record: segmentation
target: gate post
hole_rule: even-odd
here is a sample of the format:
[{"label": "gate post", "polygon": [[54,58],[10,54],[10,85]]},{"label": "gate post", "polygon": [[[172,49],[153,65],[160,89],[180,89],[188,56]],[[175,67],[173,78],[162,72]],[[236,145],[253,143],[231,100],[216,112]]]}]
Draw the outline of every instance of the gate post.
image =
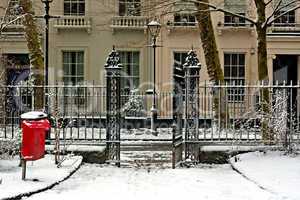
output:
[{"label": "gate post", "polygon": [[199,144],[196,143],[199,141],[199,84],[201,64],[200,64],[196,54],[193,50],[189,51],[186,59],[186,63],[184,64],[185,78],[185,119],[184,123],[185,135],[185,159],[190,161],[195,162],[199,161]]},{"label": "gate post", "polygon": [[108,161],[114,163],[120,168],[120,139],[121,119],[121,115],[120,111],[121,107],[120,87],[122,66],[120,63],[120,58],[117,52],[114,47],[112,51],[109,55],[106,62],[105,66],[106,74],[106,129],[106,153]]}]

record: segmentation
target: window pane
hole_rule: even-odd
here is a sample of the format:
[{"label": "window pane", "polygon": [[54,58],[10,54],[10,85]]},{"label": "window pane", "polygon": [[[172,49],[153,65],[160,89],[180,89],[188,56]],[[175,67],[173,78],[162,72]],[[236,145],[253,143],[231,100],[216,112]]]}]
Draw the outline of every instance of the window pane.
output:
[{"label": "window pane", "polygon": [[119,7],[119,16],[124,16],[125,14],[125,4],[120,2]]},{"label": "window pane", "polygon": [[139,77],[139,66],[137,65],[133,65],[132,72],[132,76],[136,76]]},{"label": "window pane", "polygon": [[233,66],[231,69],[231,77],[237,77],[237,67]]},{"label": "window pane", "polygon": [[244,77],[245,75],[245,68],[243,67],[239,67],[239,73],[238,77]]},{"label": "window pane", "polygon": [[79,6],[79,15],[85,15],[85,3],[80,3]]},{"label": "window pane", "polygon": [[78,84],[82,84],[84,81],[83,77],[76,77],[76,83]]},{"label": "window pane", "polygon": [[83,64],[77,64],[77,71],[76,75],[83,75],[84,73]]},{"label": "window pane", "polygon": [[139,64],[139,52],[134,52],[133,55],[133,63],[135,64]]},{"label": "window pane", "polygon": [[71,62],[70,58],[70,54],[67,52],[63,52],[63,63],[70,63]]},{"label": "window pane", "polygon": [[181,54],[179,53],[174,53],[174,60],[180,62],[181,62]]},{"label": "window pane", "polygon": [[232,54],[232,62],[231,60],[232,64],[231,62],[232,65],[237,65],[237,54]]},{"label": "window pane", "polygon": [[63,67],[63,71],[64,75],[70,75],[71,72],[70,71],[69,65],[68,64],[64,64]]},{"label": "window pane", "polygon": [[72,3],[71,6],[71,15],[77,15],[78,13],[78,5],[74,3]]},{"label": "window pane", "polygon": [[72,64],[77,62],[76,59],[76,52],[70,52],[70,63],[72,63]]},{"label": "window pane", "polygon": [[243,54],[239,54],[239,65],[243,65],[241,66],[245,65],[245,55]]},{"label": "window pane", "polygon": [[129,63],[126,67],[127,71],[127,75],[130,76],[132,76],[132,72],[131,67],[132,67]]},{"label": "window pane", "polygon": [[64,3],[64,15],[70,15],[71,13],[71,7],[70,3]]},{"label": "window pane", "polygon": [[226,77],[230,77],[230,67],[226,67],[225,65],[224,70],[224,76]]},{"label": "window pane", "polygon": [[231,64],[230,61],[231,63],[230,56],[231,58],[230,54],[225,54],[224,57],[224,65],[230,65]]},{"label": "window pane", "polygon": [[63,80],[64,84],[67,85],[71,84],[71,79],[68,77],[64,77]]},{"label": "window pane", "polygon": [[134,88],[138,88],[139,86],[139,78],[133,78],[133,84]]},{"label": "window pane", "polygon": [[77,55],[77,63],[84,63],[84,53],[82,52],[78,52]]}]

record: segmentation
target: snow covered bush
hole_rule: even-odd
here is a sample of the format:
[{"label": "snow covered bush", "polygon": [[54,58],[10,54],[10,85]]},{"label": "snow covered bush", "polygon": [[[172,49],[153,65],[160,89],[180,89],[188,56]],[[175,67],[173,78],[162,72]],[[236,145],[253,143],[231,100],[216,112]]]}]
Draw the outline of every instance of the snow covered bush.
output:
[{"label": "snow covered bush", "polygon": [[234,122],[236,126],[240,127],[241,130],[244,130],[249,132],[254,131],[260,131],[262,124],[266,122],[269,132],[269,136],[268,141],[264,141],[265,143],[282,145],[289,152],[293,146],[292,141],[293,143],[292,137],[295,132],[295,128],[298,127],[297,121],[294,115],[293,109],[291,109],[289,104],[290,98],[286,91],[278,89],[274,91],[272,97],[272,101],[268,104],[269,108],[269,112],[263,112],[261,107],[262,103],[255,104],[252,108],[242,116],[242,119],[248,119],[245,121],[241,120],[241,121],[237,120]]},{"label": "snow covered bush", "polygon": [[17,155],[19,155],[20,151],[21,141],[21,130],[19,130],[13,139],[0,139],[0,159],[8,159],[12,158]]},{"label": "snow covered bush", "polygon": [[141,117],[145,115],[145,111],[144,106],[143,99],[142,95],[140,95],[138,90],[132,90],[131,92],[130,90],[129,98],[127,102],[124,105],[121,110],[124,115],[126,116]]}]

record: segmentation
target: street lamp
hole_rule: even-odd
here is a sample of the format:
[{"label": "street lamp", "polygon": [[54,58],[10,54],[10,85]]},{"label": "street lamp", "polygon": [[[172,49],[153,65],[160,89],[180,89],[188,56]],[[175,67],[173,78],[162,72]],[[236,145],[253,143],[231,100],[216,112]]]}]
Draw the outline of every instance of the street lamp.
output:
[{"label": "street lamp", "polygon": [[160,32],[161,26],[161,25],[158,21],[154,20],[152,20],[147,26],[152,38],[152,44],[154,56],[153,71],[153,104],[151,110],[151,129],[155,135],[156,133],[157,135],[156,125],[155,127],[155,122],[157,118],[156,99],[156,47],[158,47],[156,44],[156,40]]},{"label": "street lamp", "polygon": [[54,0],[41,0],[41,1],[44,5],[45,9],[45,13],[43,17],[45,21],[45,25],[44,34],[45,32],[44,39],[44,71],[45,80],[44,85],[46,86],[45,89],[45,97],[46,95],[45,102],[45,112],[48,113],[48,80],[49,62],[49,20],[53,17],[49,15],[50,5],[53,1]]}]

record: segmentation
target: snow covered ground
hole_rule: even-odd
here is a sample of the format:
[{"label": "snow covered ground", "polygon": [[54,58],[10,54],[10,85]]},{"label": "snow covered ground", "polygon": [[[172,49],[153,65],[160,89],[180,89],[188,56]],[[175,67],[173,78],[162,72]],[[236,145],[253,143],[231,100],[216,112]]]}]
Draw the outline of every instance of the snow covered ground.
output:
[{"label": "snow covered ground", "polygon": [[[66,200],[70,199],[74,200],[91,199],[129,199],[133,200],[138,199],[154,200],[167,199],[197,199],[220,200],[300,200],[300,193],[298,189],[300,183],[300,156],[286,155],[279,151],[255,152],[238,155],[238,162],[231,161],[235,168],[244,174],[246,178],[237,172],[233,170],[229,164],[219,165],[199,165],[195,167],[172,169],[170,167],[170,160],[171,156],[169,151],[162,152],[148,151],[134,151],[130,152],[124,152],[120,155],[122,160],[132,161],[118,168],[112,165],[85,164],[74,174],[70,178],[49,190],[23,199],[34,200]],[[40,182],[28,182],[26,187],[33,188],[35,184],[40,184],[45,183],[40,180],[49,180],[56,176],[61,176],[55,171],[51,172],[47,167],[44,171],[40,171],[38,175],[28,176],[31,178],[38,178]],[[15,181],[7,188],[2,188],[3,182],[0,186],[0,200],[3,193],[21,188],[25,188],[20,180],[20,172],[17,177],[10,177]],[[0,161],[0,172],[7,170],[15,166]],[[153,162],[144,164],[143,161]]]},{"label": "snow covered ground", "polygon": [[46,192],[29,197],[30,200],[51,200],[55,199],[60,200],[73,199],[71,200],[81,199],[129,199],[133,200],[138,199],[154,199],[158,200],[163,199],[200,199],[223,200],[276,200],[281,198],[259,188],[253,183],[248,181],[231,169],[229,165],[213,166],[202,165],[196,168],[168,169],[150,168],[152,169],[136,168],[117,168],[112,166],[102,165],[97,165],[85,164],[68,180],[62,183],[58,186]]},{"label": "snow covered ground", "polygon": [[[56,199],[60,200],[70,199],[74,200],[79,199],[129,199],[133,200],[138,199],[154,199],[158,200],[163,199],[197,199],[220,200],[298,200],[300,196],[298,190],[300,183],[300,157],[286,156],[279,152],[269,152],[266,154],[255,152],[237,156],[240,160],[234,165],[239,169],[245,173],[251,180],[247,179],[232,169],[229,164],[221,165],[200,165],[196,167],[188,168],[170,169],[170,165],[164,165],[163,169],[160,165],[147,166],[132,162],[132,166],[118,168],[110,165],[84,164],[71,178],[50,190],[39,194],[34,195],[25,199],[32,200],[51,200]],[[148,156],[159,159],[164,157],[168,159],[169,155],[162,152],[156,152]],[[128,152],[121,157],[124,159],[134,159]],[[134,155],[138,152],[131,152]],[[146,157],[147,152],[144,152]],[[262,186],[267,189],[259,187]]]},{"label": "snow covered ground", "polygon": [[292,198],[296,200],[300,199],[300,193],[299,189],[300,183],[300,155],[284,155],[284,153],[279,151],[269,151],[265,153],[261,152],[256,152],[238,155],[238,162],[234,162],[231,158],[231,162],[235,168],[236,168],[250,179],[262,186],[270,191],[280,195]]},{"label": "snow covered ground", "polygon": [[64,179],[80,165],[83,157],[77,156],[71,157],[62,163],[62,166],[58,169],[54,163],[54,157],[46,154],[45,158],[32,162],[27,162],[27,170],[26,181],[21,181],[21,167],[18,167],[19,162],[17,158],[12,160],[0,160],[0,178],[2,183],[0,183],[0,199],[16,196],[22,194],[39,190],[47,187],[51,185]]}]

